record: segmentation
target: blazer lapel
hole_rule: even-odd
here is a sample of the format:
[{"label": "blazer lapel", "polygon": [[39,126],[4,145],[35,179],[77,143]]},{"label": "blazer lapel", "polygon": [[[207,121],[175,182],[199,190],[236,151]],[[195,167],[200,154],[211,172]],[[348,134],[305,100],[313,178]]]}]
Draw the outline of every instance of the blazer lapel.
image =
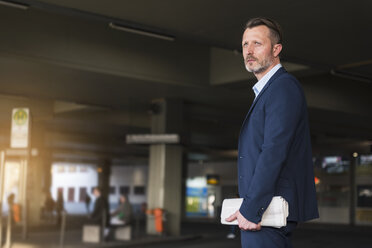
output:
[{"label": "blazer lapel", "polygon": [[277,77],[282,74],[286,72],[286,71],[282,66],[269,80],[259,94],[255,99],[252,104],[243,122],[243,126],[250,115],[257,102],[259,101],[261,97],[264,93],[266,90]]}]

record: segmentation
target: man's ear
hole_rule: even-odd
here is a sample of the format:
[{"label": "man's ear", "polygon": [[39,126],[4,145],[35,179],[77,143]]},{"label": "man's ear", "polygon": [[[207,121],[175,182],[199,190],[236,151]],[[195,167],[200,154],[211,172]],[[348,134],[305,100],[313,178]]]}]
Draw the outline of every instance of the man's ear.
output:
[{"label": "man's ear", "polygon": [[275,44],[273,47],[273,53],[274,57],[278,57],[282,49],[282,44]]}]

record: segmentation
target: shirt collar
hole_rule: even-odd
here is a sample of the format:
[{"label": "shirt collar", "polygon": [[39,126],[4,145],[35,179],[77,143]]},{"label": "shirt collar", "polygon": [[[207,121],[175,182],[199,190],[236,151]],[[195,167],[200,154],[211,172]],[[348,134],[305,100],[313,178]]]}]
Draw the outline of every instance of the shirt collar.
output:
[{"label": "shirt collar", "polygon": [[282,67],[282,65],[280,63],[275,66],[259,80],[252,88],[255,94],[255,98],[256,98],[269,80],[276,72],[276,71]]}]

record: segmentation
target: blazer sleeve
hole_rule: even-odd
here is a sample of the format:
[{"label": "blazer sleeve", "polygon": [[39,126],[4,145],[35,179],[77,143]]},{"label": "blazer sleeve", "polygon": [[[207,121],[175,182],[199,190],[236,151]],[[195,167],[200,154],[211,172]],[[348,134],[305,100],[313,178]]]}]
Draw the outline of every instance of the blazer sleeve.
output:
[{"label": "blazer sleeve", "polygon": [[264,131],[263,143],[261,149],[249,187],[246,195],[242,196],[244,199],[239,212],[247,219],[252,222],[257,223],[261,221],[262,215],[270,203],[275,193],[276,183],[279,177],[280,172],[286,161],[288,156],[290,147],[298,124],[301,117],[301,110],[305,103],[303,94],[294,78],[288,77],[277,82],[273,82],[266,91],[267,97],[259,100],[265,100],[263,111],[265,116],[263,125]]}]

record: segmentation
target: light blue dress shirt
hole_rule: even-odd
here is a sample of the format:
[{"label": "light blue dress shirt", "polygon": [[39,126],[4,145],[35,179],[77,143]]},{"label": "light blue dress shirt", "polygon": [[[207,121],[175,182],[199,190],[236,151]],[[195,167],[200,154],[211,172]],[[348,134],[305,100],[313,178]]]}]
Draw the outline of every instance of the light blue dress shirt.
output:
[{"label": "light blue dress shirt", "polygon": [[282,67],[282,66],[280,63],[275,66],[259,80],[252,88],[255,94],[255,100],[259,94],[269,80],[276,72],[276,71]]}]

